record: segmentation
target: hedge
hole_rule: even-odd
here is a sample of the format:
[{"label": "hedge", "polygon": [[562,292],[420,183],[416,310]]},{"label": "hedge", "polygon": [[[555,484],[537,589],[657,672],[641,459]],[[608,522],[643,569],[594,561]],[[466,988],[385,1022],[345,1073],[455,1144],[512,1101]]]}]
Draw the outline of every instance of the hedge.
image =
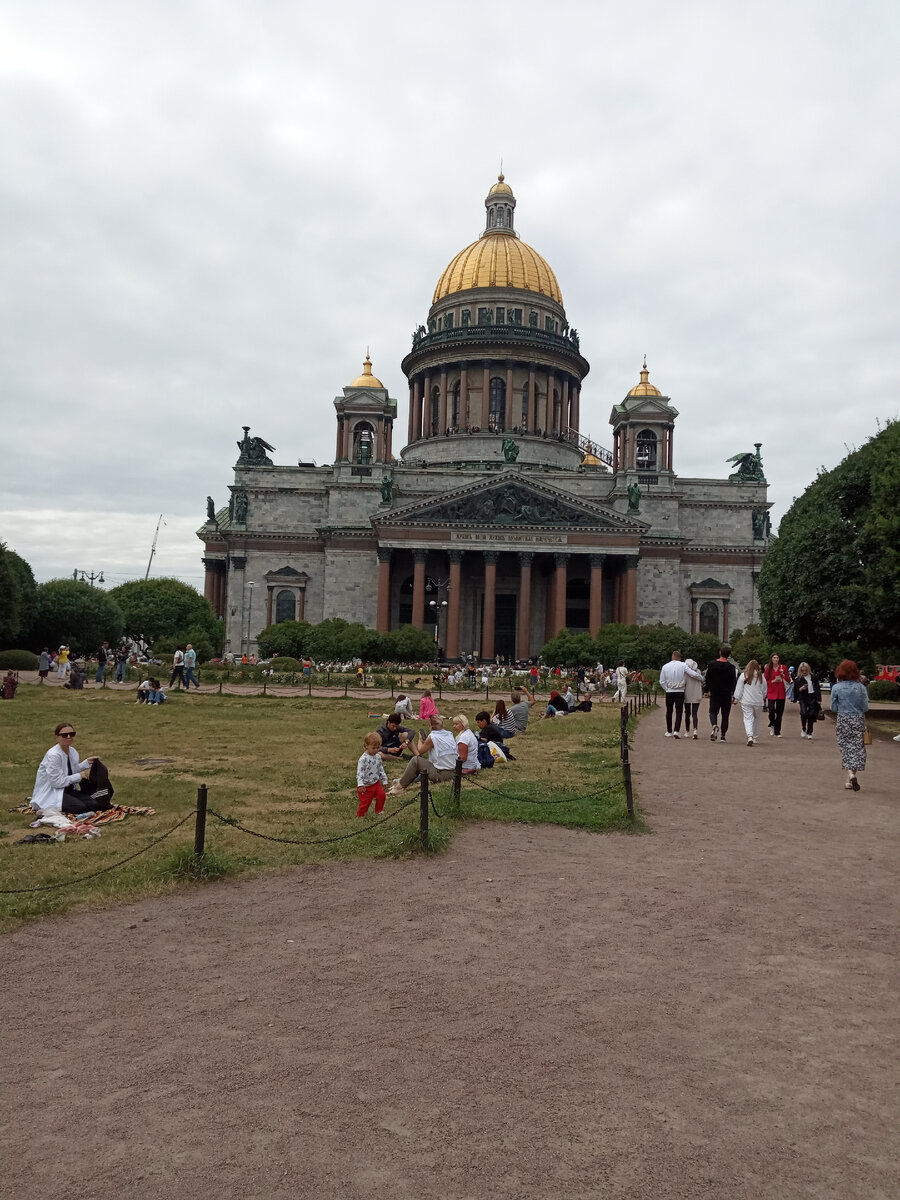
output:
[{"label": "hedge", "polygon": [[895,700],[900,698],[900,689],[897,684],[889,680],[873,680],[868,685],[868,696],[871,701],[880,701]]},{"label": "hedge", "polygon": [[39,666],[39,657],[30,651],[13,649],[0,652],[0,669],[25,670],[37,670]]}]

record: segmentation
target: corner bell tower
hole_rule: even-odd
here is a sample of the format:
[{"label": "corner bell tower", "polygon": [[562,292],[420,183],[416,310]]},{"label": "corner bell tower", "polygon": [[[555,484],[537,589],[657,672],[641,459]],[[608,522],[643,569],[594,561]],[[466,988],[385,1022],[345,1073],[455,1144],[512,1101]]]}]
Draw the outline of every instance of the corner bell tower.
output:
[{"label": "corner bell tower", "polygon": [[640,373],[640,382],[628,392],[622,403],[613,407],[610,417],[614,437],[613,468],[619,483],[628,484],[630,475],[633,483],[658,483],[662,477],[668,481],[674,477],[673,458],[673,440],[674,422],[679,413],[658,388],[649,382],[649,372],[645,357]]},{"label": "corner bell tower", "polygon": [[392,458],[392,439],[393,423],[397,413],[397,401],[389,397],[387,389],[373,373],[371,360],[367,352],[361,374],[343,389],[343,395],[334,398],[337,424],[335,463],[348,462],[355,468],[366,468],[376,463],[389,463]]}]

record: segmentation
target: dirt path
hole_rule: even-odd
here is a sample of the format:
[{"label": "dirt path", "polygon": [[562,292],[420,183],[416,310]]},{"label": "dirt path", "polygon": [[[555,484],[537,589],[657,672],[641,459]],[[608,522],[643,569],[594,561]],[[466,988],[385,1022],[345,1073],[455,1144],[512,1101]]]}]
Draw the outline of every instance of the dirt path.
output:
[{"label": "dirt path", "polygon": [[430,1200],[641,1198],[893,1198],[900,1194],[896,857],[900,745],[876,745],[859,796],[844,792],[832,734],[808,744],[798,734],[754,748],[663,739],[661,713],[652,714],[635,739],[636,779],[653,833],[645,837],[597,836],[551,828],[472,825],[437,859],[303,869],[26,927],[3,940],[3,1192],[20,1200],[265,1197]]}]

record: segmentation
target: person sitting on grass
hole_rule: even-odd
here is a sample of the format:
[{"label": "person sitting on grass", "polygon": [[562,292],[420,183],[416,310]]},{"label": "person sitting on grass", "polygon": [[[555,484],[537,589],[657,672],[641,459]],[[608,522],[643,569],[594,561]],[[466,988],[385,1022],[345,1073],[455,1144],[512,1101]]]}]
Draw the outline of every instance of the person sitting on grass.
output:
[{"label": "person sitting on grass", "polygon": [[16,691],[18,687],[18,679],[16,674],[10,669],[2,682],[2,687],[0,687],[0,698],[10,700],[14,699]]},{"label": "person sitting on grass", "polygon": [[383,761],[403,758],[411,732],[402,726],[400,715],[396,712],[389,715],[383,725],[378,728],[377,732],[381,740],[380,755]]},{"label": "person sitting on grass", "polygon": [[535,696],[522,684],[511,692],[511,706],[507,712],[515,726],[517,735],[521,735],[526,732],[531,708],[536,704]]},{"label": "person sitting on grass", "polygon": [[468,718],[463,714],[459,714],[452,719],[452,723],[457,747],[457,755],[462,764],[462,775],[472,774],[482,768],[478,759],[478,742],[476,736],[470,728]]},{"label": "person sitting on grass", "polygon": [[500,729],[505,740],[516,736],[517,730],[515,722],[508,710],[504,701],[501,697],[496,702],[492,720]]},{"label": "person sitting on grass", "polygon": [[30,802],[32,809],[42,816],[49,814],[66,812],[76,815],[94,810],[86,794],[82,795],[80,788],[81,779],[86,777],[97,756],[89,756],[82,761],[72,742],[76,735],[73,724],[63,721],[55,729],[56,743],[45,754],[38,768]]},{"label": "person sitting on grass", "polygon": [[404,716],[411,720],[414,719],[414,715],[410,698],[405,694],[398,694],[395,706],[395,713],[402,717]]},{"label": "person sitting on grass", "polygon": [[552,690],[550,694],[549,700],[546,708],[540,719],[551,718],[560,715],[566,715],[569,711],[569,707],[566,701],[560,693],[556,690]]},{"label": "person sitting on grass", "polygon": [[454,775],[457,756],[457,747],[452,734],[444,729],[443,719],[436,714],[429,719],[430,731],[424,738],[418,734],[413,747],[415,754],[400,778],[391,785],[389,794],[398,795],[422,773],[426,774],[432,782],[450,781]]},{"label": "person sitting on grass", "polygon": [[76,662],[72,662],[71,667],[69,680],[63,687],[70,690],[84,690],[85,674],[81,666]]},{"label": "person sitting on grass", "polygon": [[419,708],[419,720],[430,720],[431,717],[438,715],[438,710],[432,698],[432,694],[430,690],[425,690],[422,695]]},{"label": "person sitting on grass", "polygon": [[147,696],[148,703],[152,705],[159,705],[166,702],[166,694],[159,679],[149,679],[150,687]]},{"label": "person sitting on grass", "polygon": [[364,751],[358,760],[357,771],[357,790],[359,801],[357,816],[362,817],[366,816],[373,799],[375,802],[375,816],[380,815],[383,811],[386,799],[385,787],[388,781],[381,755],[382,740],[378,732],[369,732],[364,738]]},{"label": "person sitting on grass", "polygon": [[494,742],[503,752],[508,761],[516,761],[504,744],[503,733],[497,724],[491,721],[490,715],[485,709],[476,714],[475,720],[479,730],[478,737],[479,742]]}]

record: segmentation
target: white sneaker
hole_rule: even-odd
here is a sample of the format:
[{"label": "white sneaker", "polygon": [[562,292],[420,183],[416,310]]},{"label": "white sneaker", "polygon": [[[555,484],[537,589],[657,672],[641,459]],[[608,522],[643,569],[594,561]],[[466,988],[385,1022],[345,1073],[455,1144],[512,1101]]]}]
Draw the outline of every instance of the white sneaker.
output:
[{"label": "white sneaker", "polygon": [[672,736],[677,739],[680,739],[680,735],[681,736],[679,732],[673,732]]},{"label": "white sneaker", "polygon": [[770,727],[769,730],[769,734],[770,736],[774,736],[774,729]]},{"label": "white sneaker", "polygon": [[666,732],[665,735],[666,738],[671,737],[674,735],[670,732]]},{"label": "white sneaker", "polygon": [[899,734],[895,736],[891,739],[895,742],[900,742],[900,734]]},{"label": "white sneaker", "polygon": [[698,740],[698,733],[696,732],[694,732],[692,736],[693,738],[693,740]]},{"label": "white sneaker", "polygon": [[806,739],[808,735],[807,735],[805,731],[801,731],[801,739]]},{"label": "white sneaker", "polygon": [[754,739],[750,738],[747,742],[747,746],[750,747],[754,745]]},{"label": "white sneaker", "polygon": [[710,735],[710,740],[714,742],[718,739],[719,733],[719,726],[715,724],[712,728]]}]

